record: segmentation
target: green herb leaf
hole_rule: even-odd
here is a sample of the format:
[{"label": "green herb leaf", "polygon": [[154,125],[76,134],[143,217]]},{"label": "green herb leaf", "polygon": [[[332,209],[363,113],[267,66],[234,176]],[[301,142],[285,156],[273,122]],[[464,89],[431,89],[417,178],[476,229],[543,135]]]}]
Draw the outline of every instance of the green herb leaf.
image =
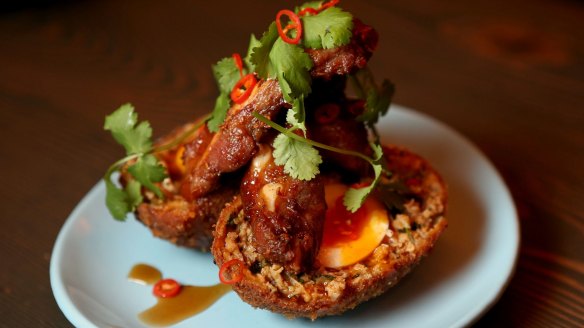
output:
[{"label": "green herb leaf", "polygon": [[214,109],[213,110],[211,118],[207,123],[208,128],[210,132],[215,132],[219,131],[219,127],[224,121],[228,111],[230,107],[230,98],[228,94],[224,93],[220,93],[216,100]]},{"label": "green herb leaf", "polygon": [[255,47],[252,48],[252,52],[250,56],[250,61],[255,68],[255,72],[262,78],[265,79],[275,77],[274,69],[273,69],[270,58],[270,53],[275,42],[279,38],[277,30],[276,24],[274,21],[263,35],[259,41],[259,44]]},{"label": "green herb leaf", "polygon": [[[106,117],[103,129],[111,131],[113,138],[126,149],[127,155],[124,159],[118,161],[109,168],[104,177],[106,185],[106,205],[114,218],[118,220],[123,220],[128,212],[133,211],[142,200],[141,189],[143,185],[155,192],[160,197],[164,197],[154,182],[159,182],[167,176],[164,168],[153,155],[145,155],[152,151],[152,130],[148,121],[137,122],[138,117],[131,104],[125,104]],[[129,160],[135,160],[134,164],[128,168],[128,172],[137,180],[128,180],[124,189],[116,186],[111,180],[113,172],[121,168]]]},{"label": "green herb leaf", "polygon": [[376,188],[381,176],[383,170],[383,166],[382,162],[383,158],[383,150],[381,146],[377,144],[372,144],[371,146],[374,151],[375,157],[372,164],[374,171],[375,175],[374,179],[369,186],[362,188],[357,189],[355,188],[349,188],[345,194],[343,200],[343,202],[346,208],[353,213],[357,211],[362,205],[371,192]]},{"label": "green herb leaf", "polygon": [[250,38],[250,42],[249,44],[247,53],[245,58],[244,59],[245,64],[249,71],[250,72],[254,72],[256,71],[255,66],[252,61],[251,58],[252,53],[254,48],[261,46],[261,42],[252,34]]},{"label": "green herb leaf", "polygon": [[140,191],[141,187],[140,183],[133,180],[128,182],[125,189],[119,188],[109,179],[105,180],[106,186],[106,205],[112,216],[118,220],[125,220],[127,212],[132,212],[142,201],[142,196]]},{"label": "green herb leaf", "polygon": [[309,55],[299,46],[286,43],[279,37],[275,23],[272,23],[267,31],[261,38],[259,46],[253,48],[250,60],[256,71],[260,77],[265,79],[272,78],[277,78],[285,100],[290,103],[296,98],[302,95],[308,95],[312,89],[310,87],[311,79],[309,71],[312,67],[313,63]]},{"label": "green herb leaf", "polygon": [[224,58],[215,64],[212,68],[214,75],[221,93],[230,94],[230,93],[235,85],[241,78],[239,70],[235,64],[235,60],[231,57],[226,57],[228,58]]},{"label": "green herb leaf", "polygon": [[305,118],[304,95],[299,98],[294,100],[293,107],[288,110],[286,118],[287,122],[291,127],[290,129],[293,130],[299,129],[302,130],[305,137],[307,132],[305,124]]},{"label": "green herb leaf", "polygon": [[128,172],[139,182],[147,188],[155,193],[159,198],[163,198],[163,195],[159,187],[154,184],[155,182],[159,182],[163,180],[166,176],[166,172],[164,166],[161,165],[156,157],[152,155],[146,155],[141,157],[132,165],[128,167]]},{"label": "green herb leaf", "polygon": [[127,195],[127,200],[131,211],[134,211],[139,204],[143,201],[143,197],[141,191],[142,186],[138,181],[134,180],[131,180],[126,183],[125,191]]},{"label": "green herb leaf", "polygon": [[293,99],[300,97],[302,95],[308,95],[311,91],[311,77],[309,71],[313,65],[312,58],[299,46],[286,43],[279,37],[274,44],[269,56],[271,64],[275,71],[275,74],[278,79],[284,98],[288,103],[293,103]]},{"label": "green herb leaf", "polygon": [[319,172],[318,164],[322,163],[322,159],[317,150],[310,145],[306,143],[290,138],[283,134],[281,134],[276,137],[273,144],[274,150],[273,154],[274,158],[274,162],[278,165],[284,165],[284,171],[292,177],[301,180],[312,180]]},{"label": "green herb leaf", "polygon": [[306,47],[316,49],[329,49],[344,45],[349,43],[352,36],[353,22],[353,18],[351,14],[337,7],[332,7],[323,11],[316,15],[307,15],[302,17],[303,27],[303,43]]},{"label": "green herb leaf", "polygon": [[127,154],[134,154],[143,153],[149,150],[152,146],[151,135],[152,137],[152,130],[149,123],[146,121],[137,124],[138,115],[134,112],[134,107],[130,104],[124,104],[111,114],[105,118],[104,129],[111,131],[113,138],[126,149]]},{"label": "green herb leaf", "polygon": [[358,117],[357,120],[365,122],[370,126],[373,126],[381,116],[385,115],[389,109],[389,106],[395,90],[394,86],[389,80],[384,80],[380,89],[375,82],[372,73],[367,69],[363,69],[351,76],[351,80],[359,98],[366,100],[365,112]]},{"label": "green herb leaf", "polygon": [[377,187],[377,192],[380,198],[389,210],[398,212],[403,213],[405,209],[404,205],[407,199],[403,194],[409,190],[402,185],[394,183],[392,184],[380,182]]},{"label": "green herb leaf", "polygon": [[129,204],[127,193],[122,189],[118,188],[111,180],[105,180],[106,188],[106,205],[110,213],[115,219],[120,220],[124,220],[127,213],[131,211],[131,207]]},{"label": "green herb leaf", "polygon": [[393,84],[387,80],[384,80],[380,89],[370,89],[367,94],[365,111],[358,119],[362,121],[373,123],[377,123],[379,118],[387,113],[395,89]]},{"label": "green herb leaf", "polygon": [[[150,124],[146,121],[142,122],[135,128],[137,121],[137,115],[131,105],[126,104],[107,117],[103,128],[112,131],[114,138],[124,146],[128,152],[127,156],[117,161],[109,167],[103,178],[106,185],[106,205],[112,216],[118,220],[124,220],[127,213],[134,211],[143,199],[141,192],[143,186],[151,190],[161,199],[164,195],[155,183],[163,180],[167,176],[165,168],[152,153],[172,149],[180,144],[207,122],[209,115],[203,118],[190,129],[172,141],[152,148]],[[119,188],[112,180],[112,176],[115,171],[120,171],[129,161],[136,161],[126,169],[132,178],[127,179],[125,188]]]}]

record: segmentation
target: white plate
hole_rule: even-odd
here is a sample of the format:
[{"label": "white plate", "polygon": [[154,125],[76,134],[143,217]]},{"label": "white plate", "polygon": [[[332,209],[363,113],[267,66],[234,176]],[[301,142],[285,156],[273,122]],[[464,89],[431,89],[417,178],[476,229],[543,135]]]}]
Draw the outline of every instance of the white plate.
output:
[{"label": "white plate", "polygon": [[[264,310],[256,310],[239,299],[235,293],[229,293],[201,314],[181,322],[175,327],[300,327],[388,327],[459,327],[473,322],[497,300],[512,275],[519,245],[519,230],[516,211],[508,190],[494,167],[481,152],[461,135],[434,119],[399,106],[392,106],[389,114],[380,121],[378,127],[384,141],[405,146],[428,159],[443,176],[449,186],[449,226],[428,258],[397,286],[378,298],[363,304],[341,316],[320,319],[312,323],[304,319],[290,320]],[[164,241],[153,238],[148,230],[131,217],[124,223],[113,221],[104,205],[105,189],[101,181],[85,197],[68,218],[57,239],[52,256],[50,272],[52,289],[58,304],[68,319],[77,327],[145,327],[137,318],[137,314],[153,305],[155,301],[150,287],[128,282],[126,277],[133,264],[148,263],[162,270],[164,275],[192,285],[210,285],[218,283],[217,270],[210,255],[179,248]]]}]

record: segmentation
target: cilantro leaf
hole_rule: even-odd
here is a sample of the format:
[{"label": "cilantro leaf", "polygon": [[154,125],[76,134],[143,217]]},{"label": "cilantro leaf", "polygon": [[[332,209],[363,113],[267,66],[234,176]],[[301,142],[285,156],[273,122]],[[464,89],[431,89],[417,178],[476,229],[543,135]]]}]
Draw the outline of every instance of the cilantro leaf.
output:
[{"label": "cilantro leaf", "polygon": [[270,53],[274,44],[279,37],[278,34],[276,24],[274,21],[269,27],[267,31],[263,34],[257,46],[252,48],[252,51],[250,57],[250,61],[255,68],[255,71],[261,78],[266,79],[271,77],[275,77],[274,70],[271,64],[270,57]]},{"label": "cilantro leaf", "polygon": [[409,190],[405,186],[394,183],[393,184],[380,182],[377,188],[377,190],[379,197],[390,211],[396,211],[401,214],[405,209],[403,204],[405,203],[407,199],[404,194]]},{"label": "cilantro leaf", "polygon": [[129,204],[127,194],[124,190],[119,188],[110,180],[105,180],[106,188],[106,205],[110,213],[115,219],[120,220],[124,220],[127,213],[131,211],[131,208]]},{"label": "cilantro leaf", "polygon": [[128,204],[129,204],[132,211],[134,211],[137,206],[143,201],[143,197],[141,191],[141,185],[138,181],[134,180],[130,180],[127,184],[125,188],[125,189],[127,196]]},{"label": "cilantro leaf", "polygon": [[302,130],[305,136],[307,132],[305,124],[305,118],[304,95],[299,98],[294,100],[292,108],[288,110],[286,118],[287,123],[291,126],[292,130],[298,129]]},{"label": "cilantro leaf", "polygon": [[307,15],[302,17],[303,27],[303,43],[306,47],[316,49],[329,49],[344,45],[349,43],[352,37],[353,19],[351,14],[337,7],[332,7],[323,11],[316,15]]},{"label": "cilantro leaf", "polygon": [[217,132],[220,126],[224,121],[228,111],[230,107],[230,99],[228,94],[224,93],[220,93],[216,100],[214,109],[213,110],[211,118],[207,123],[208,128],[210,132]]},{"label": "cilantro leaf", "polygon": [[261,44],[259,40],[252,34],[250,38],[250,42],[249,44],[247,53],[245,59],[244,57],[244,62],[250,73],[255,71],[255,66],[251,59],[251,56],[253,52],[253,49],[260,46]]},{"label": "cilantro leaf", "polygon": [[239,79],[241,78],[239,70],[235,64],[235,60],[231,57],[226,57],[228,58],[224,58],[215,64],[212,68],[214,75],[221,93],[229,94]]},{"label": "cilantro leaf", "polygon": [[288,103],[293,103],[293,99],[303,95],[308,95],[311,91],[311,77],[309,71],[313,65],[312,59],[300,46],[287,43],[280,38],[277,38],[269,55],[271,66],[275,71],[274,73],[278,79],[284,98]]},{"label": "cilantro leaf", "polygon": [[[111,165],[103,178],[106,185],[106,204],[114,219],[123,220],[128,212],[133,211],[142,200],[141,189],[143,185],[154,192],[158,197],[163,198],[163,194],[154,183],[162,181],[166,176],[166,170],[151,153],[153,152],[151,136],[153,132],[148,121],[137,123],[138,117],[131,104],[124,104],[105,118],[104,130],[109,130],[116,141],[126,148],[127,156]],[[136,161],[127,168],[133,179],[127,179],[125,188],[119,188],[111,180],[113,172],[120,170],[127,161]]]},{"label": "cilantro leaf", "polygon": [[383,171],[383,166],[382,162],[384,157],[383,154],[383,150],[381,146],[377,144],[372,144],[371,146],[374,152],[375,157],[372,164],[374,171],[375,175],[374,179],[369,186],[362,188],[357,189],[355,188],[349,188],[345,194],[343,200],[345,207],[350,211],[354,213],[360,208],[365,201],[368,196],[376,187],[380,179],[381,175]]},{"label": "cilantro leaf", "polygon": [[366,100],[365,111],[356,119],[365,122],[370,126],[376,123],[380,117],[386,114],[389,109],[389,106],[395,90],[394,86],[389,80],[384,80],[380,89],[375,82],[372,73],[367,69],[362,69],[350,77],[358,97]]},{"label": "cilantro leaf", "polygon": [[162,181],[166,176],[165,167],[161,165],[156,157],[152,155],[146,155],[141,157],[132,165],[128,167],[128,172],[139,182],[147,188],[155,193],[159,198],[163,198],[163,195],[160,189],[153,183]]},{"label": "cilantro leaf", "polygon": [[367,95],[366,100],[366,104],[364,113],[358,118],[359,120],[373,123],[377,123],[378,119],[382,116],[386,114],[389,108],[394,91],[394,86],[388,80],[384,80],[380,89],[369,89]]},{"label": "cilantro leaf", "polygon": [[129,181],[125,189],[118,188],[110,179],[105,180],[106,186],[106,206],[114,218],[118,220],[124,220],[128,212],[135,210],[136,206],[142,202],[142,196],[140,192],[141,184],[135,180]]},{"label": "cilantro leaf", "polygon": [[255,68],[256,73],[262,78],[266,79],[271,78],[277,78],[285,100],[290,103],[301,95],[308,95],[311,91],[310,83],[311,79],[309,72],[313,65],[311,58],[300,46],[286,43],[279,37],[275,23],[272,23],[259,42],[259,46],[254,47],[250,56],[250,61]]},{"label": "cilantro leaf", "polygon": [[149,123],[146,121],[137,124],[138,115],[134,112],[134,107],[130,104],[124,104],[111,114],[106,117],[104,125],[104,130],[109,130],[116,141],[124,147],[128,155],[147,152],[152,146],[151,138],[152,134],[152,130]]},{"label": "cilantro leaf", "polygon": [[274,157],[274,162],[278,165],[284,165],[284,171],[292,177],[296,179],[305,180],[312,180],[319,172],[318,164],[322,163],[322,159],[317,150],[307,143],[290,138],[283,134],[279,134],[274,141],[273,145],[274,149],[273,155]]}]

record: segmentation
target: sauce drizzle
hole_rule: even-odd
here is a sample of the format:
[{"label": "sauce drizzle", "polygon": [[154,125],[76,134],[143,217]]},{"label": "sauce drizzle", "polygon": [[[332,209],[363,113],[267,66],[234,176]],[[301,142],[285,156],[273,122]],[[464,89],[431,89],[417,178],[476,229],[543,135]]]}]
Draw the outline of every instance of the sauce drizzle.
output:
[{"label": "sauce drizzle", "polygon": [[133,282],[144,285],[153,285],[157,282],[162,279],[162,273],[156,268],[146,264],[136,264],[131,270],[128,275],[128,279]]},{"label": "sauce drizzle", "polygon": [[[232,289],[230,285],[220,284],[209,286],[195,286],[183,285],[181,291],[177,296],[170,298],[157,298],[157,303],[153,306],[137,315],[141,321],[152,326],[168,326],[179,322],[195,315],[205,310]],[[152,285],[162,279],[162,273],[156,268],[146,264],[137,264],[131,270],[128,275],[128,279],[133,282],[146,285]]]}]

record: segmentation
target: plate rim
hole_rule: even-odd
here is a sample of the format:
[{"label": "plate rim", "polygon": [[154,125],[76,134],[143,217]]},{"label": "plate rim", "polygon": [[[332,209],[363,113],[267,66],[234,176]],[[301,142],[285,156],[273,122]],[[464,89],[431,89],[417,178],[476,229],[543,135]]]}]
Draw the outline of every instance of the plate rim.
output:
[{"label": "plate rim", "polygon": [[103,180],[99,180],[83,197],[66,219],[58,234],[51,253],[51,258],[49,271],[51,287],[55,301],[69,322],[77,327],[97,327],[97,325],[93,322],[79,310],[70,297],[65,286],[64,281],[61,277],[61,264],[63,260],[63,252],[61,251],[64,247],[66,236],[73,227],[80,216],[79,213],[96,197],[95,195],[100,193],[105,187]]}]

